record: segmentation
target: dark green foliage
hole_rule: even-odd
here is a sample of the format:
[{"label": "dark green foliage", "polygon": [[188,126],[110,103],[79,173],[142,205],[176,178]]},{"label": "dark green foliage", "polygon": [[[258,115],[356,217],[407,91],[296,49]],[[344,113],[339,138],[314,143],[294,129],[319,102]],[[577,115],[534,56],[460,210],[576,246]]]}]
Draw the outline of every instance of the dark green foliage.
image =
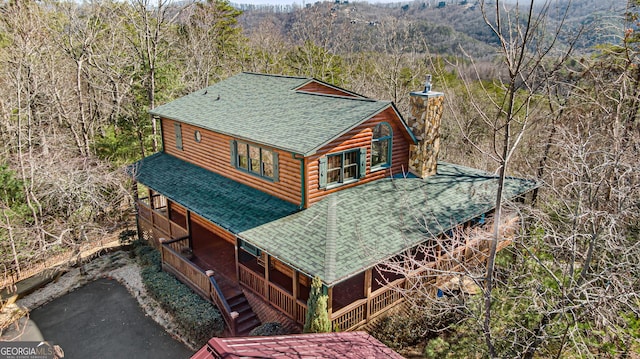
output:
[{"label": "dark green foliage", "polygon": [[308,308],[305,320],[305,324],[303,330],[304,333],[316,333],[331,332],[331,323],[329,319],[327,308],[327,303],[328,297],[322,294],[322,283],[319,277],[316,276],[312,282],[310,295],[307,304]]},{"label": "dark green foliage", "polygon": [[267,336],[284,335],[291,333],[278,322],[267,322],[253,329],[249,334],[251,336]]},{"label": "dark green foliage", "polygon": [[212,337],[221,335],[224,329],[224,323],[220,313],[215,306],[199,296],[169,273],[161,271],[160,254],[154,248],[147,246],[141,246],[134,249],[139,263],[143,267],[141,271],[142,278],[149,295],[157,301],[163,309],[174,316],[181,332],[185,334],[189,341],[201,345]]},{"label": "dark green foliage", "polygon": [[99,157],[109,160],[116,165],[120,165],[129,164],[137,160],[141,157],[141,147],[143,147],[146,153],[150,153],[152,148],[151,133],[151,126],[144,113],[140,113],[138,119],[124,118],[118,121],[118,125],[109,125],[104,127],[101,134],[94,138],[93,148]]},{"label": "dark green foliage", "polygon": [[5,211],[9,217],[19,216],[25,218],[29,221],[28,217],[29,211],[24,194],[23,188],[25,183],[16,177],[16,172],[9,168],[8,164],[0,164],[0,203],[4,204],[10,211]]},{"label": "dark green foliage", "polygon": [[136,248],[135,247],[134,252],[140,265],[144,267],[154,267],[152,268],[160,272],[161,268],[161,257],[159,252],[153,248],[149,246],[140,246]]}]

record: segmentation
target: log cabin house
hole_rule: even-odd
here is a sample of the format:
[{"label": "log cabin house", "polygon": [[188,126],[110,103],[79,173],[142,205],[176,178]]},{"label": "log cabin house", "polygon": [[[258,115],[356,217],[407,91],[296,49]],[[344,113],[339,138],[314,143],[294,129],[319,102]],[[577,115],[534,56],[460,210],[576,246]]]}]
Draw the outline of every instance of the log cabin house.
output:
[{"label": "log cabin house", "polygon": [[[163,149],[127,168],[143,194],[136,200],[139,234],[161,250],[164,270],[170,271],[205,297],[217,303],[232,334],[244,334],[260,323],[245,296],[250,293],[299,324],[304,324],[311,277],[320,276],[329,299],[328,308],[333,327],[343,331],[356,329],[403,300],[398,288],[405,286],[406,279],[384,270],[384,262],[458,225],[470,222],[493,210],[497,178],[480,170],[438,161],[439,131],[444,99],[443,94],[431,91],[428,80],[424,91],[411,93],[411,110],[406,122],[392,102],[373,100],[315,79],[250,73],[242,73],[151,110],[161,122]],[[514,198],[534,188],[534,182],[509,177],[504,190],[504,198]]]}]

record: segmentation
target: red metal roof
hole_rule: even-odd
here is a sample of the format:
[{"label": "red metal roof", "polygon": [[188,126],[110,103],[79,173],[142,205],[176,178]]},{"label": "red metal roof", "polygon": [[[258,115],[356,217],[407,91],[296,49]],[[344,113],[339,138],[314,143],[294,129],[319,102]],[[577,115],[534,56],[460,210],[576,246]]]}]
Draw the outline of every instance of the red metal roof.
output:
[{"label": "red metal roof", "polygon": [[402,357],[376,339],[364,332],[342,332],[338,333],[298,334],[294,335],[242,337],[230,338],[213,338],[200,350],[191,359],[206,359],[217,358],[234,359],[257,358],[306,358],[318,358],[334,359],[350,358],[355,359],[394,358],[401,359]]}]

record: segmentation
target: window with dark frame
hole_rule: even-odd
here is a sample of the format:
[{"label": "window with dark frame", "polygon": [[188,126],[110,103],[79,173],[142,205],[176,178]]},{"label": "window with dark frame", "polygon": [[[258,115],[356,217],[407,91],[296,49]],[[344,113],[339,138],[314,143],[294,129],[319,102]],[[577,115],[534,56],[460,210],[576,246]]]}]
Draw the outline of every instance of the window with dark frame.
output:
[{"label": "window with dark frame", "polygon": [[358,178],[359,156],[359,150],[355,150],[353,151],[349,151],[327,156],[327,185],[339,183],[344,183]]},{"label": "window with dark frame", "polygon": [[278,167],[277,154],[273,151],[251,144],[245,143],[238,141],[232,141],[231,146],[232,155],[231,156],[232,164],[237,168],[248,172],[254,175],[276,181],[278,176]]},{"label": "window with dark frame", "polygon": [[363,147],[338,153],[327,154],[319,159],[318,176],[319,188],[329,188],[356,181],[366,175],[367,153],[367,148]]},{"label": "window with dark frame", "polygon": [[181,125],[182,124],[175,122],[177,123],[174,123],[175,136],[176,146],[177,149],[183,150],[182,134]]},{"label": "window with dark frame", "polygon": [[392,139],[393,135],[391,127],[387,122],[381,122],[374,128],[371,147],[371,167],[372,171],[377,169],[386,168],[391,165],[392,147]]}]

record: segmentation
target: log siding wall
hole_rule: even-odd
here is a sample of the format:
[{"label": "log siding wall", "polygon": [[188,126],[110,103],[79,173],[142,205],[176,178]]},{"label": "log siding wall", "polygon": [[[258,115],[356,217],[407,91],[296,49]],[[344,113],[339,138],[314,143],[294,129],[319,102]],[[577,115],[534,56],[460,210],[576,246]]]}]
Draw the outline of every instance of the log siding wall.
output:
[{"label": "log siding wall", "polygon": [[201,226],[208,231],[218,236],[231,244],[235,245],[236,239],[234,234],[213,223],[194,213],[191,213],[191,221]]},{"label": "log siding wall", "polygon": [[[167,119],[162,119],[162,131],[164,151],[181,159],[239,182],[294,204],[301,204],[301,188],[300,161],[293,158],[291,153],[286,152],[260,145],[256,145],[274,152],[278,154],[279,172],[278,180],[274,182],[237,169],[231,165],[231,157],[230,142],[234,138],[181,122],[182,142],[182,150],[176,147],[175,121]],[[201,141],[196,143],[194,134],[197,129],[201,132]],[[240,140],[240,141],[252,144],[248,141]]]},{"label": "log siding wall", "polygon": [[352,94],[323,84],[315,81],[312,81],[296,90],[298,91],[323,94],[340,96],[356,98],[356,96]]},{"label": "log siding wall", "polygon": [[[305,207],[309,207],[331,193],[347,188],[382,178],[387,178],[393,175],[407,172],[410,139],[393,109],[388,108],[320,149],[317,154],[305,159],[305,178],[307,179]],[[367,158],[366,175],[358,181],[329,189],[319,189],[319,183],[318,162],[319,158],[328,154],[340,152],[361,147],[367,147]],[[390,124],[393,131],[391,168],[370,172],[371,149],[372,131],[379,122],[386,122]]]}]

